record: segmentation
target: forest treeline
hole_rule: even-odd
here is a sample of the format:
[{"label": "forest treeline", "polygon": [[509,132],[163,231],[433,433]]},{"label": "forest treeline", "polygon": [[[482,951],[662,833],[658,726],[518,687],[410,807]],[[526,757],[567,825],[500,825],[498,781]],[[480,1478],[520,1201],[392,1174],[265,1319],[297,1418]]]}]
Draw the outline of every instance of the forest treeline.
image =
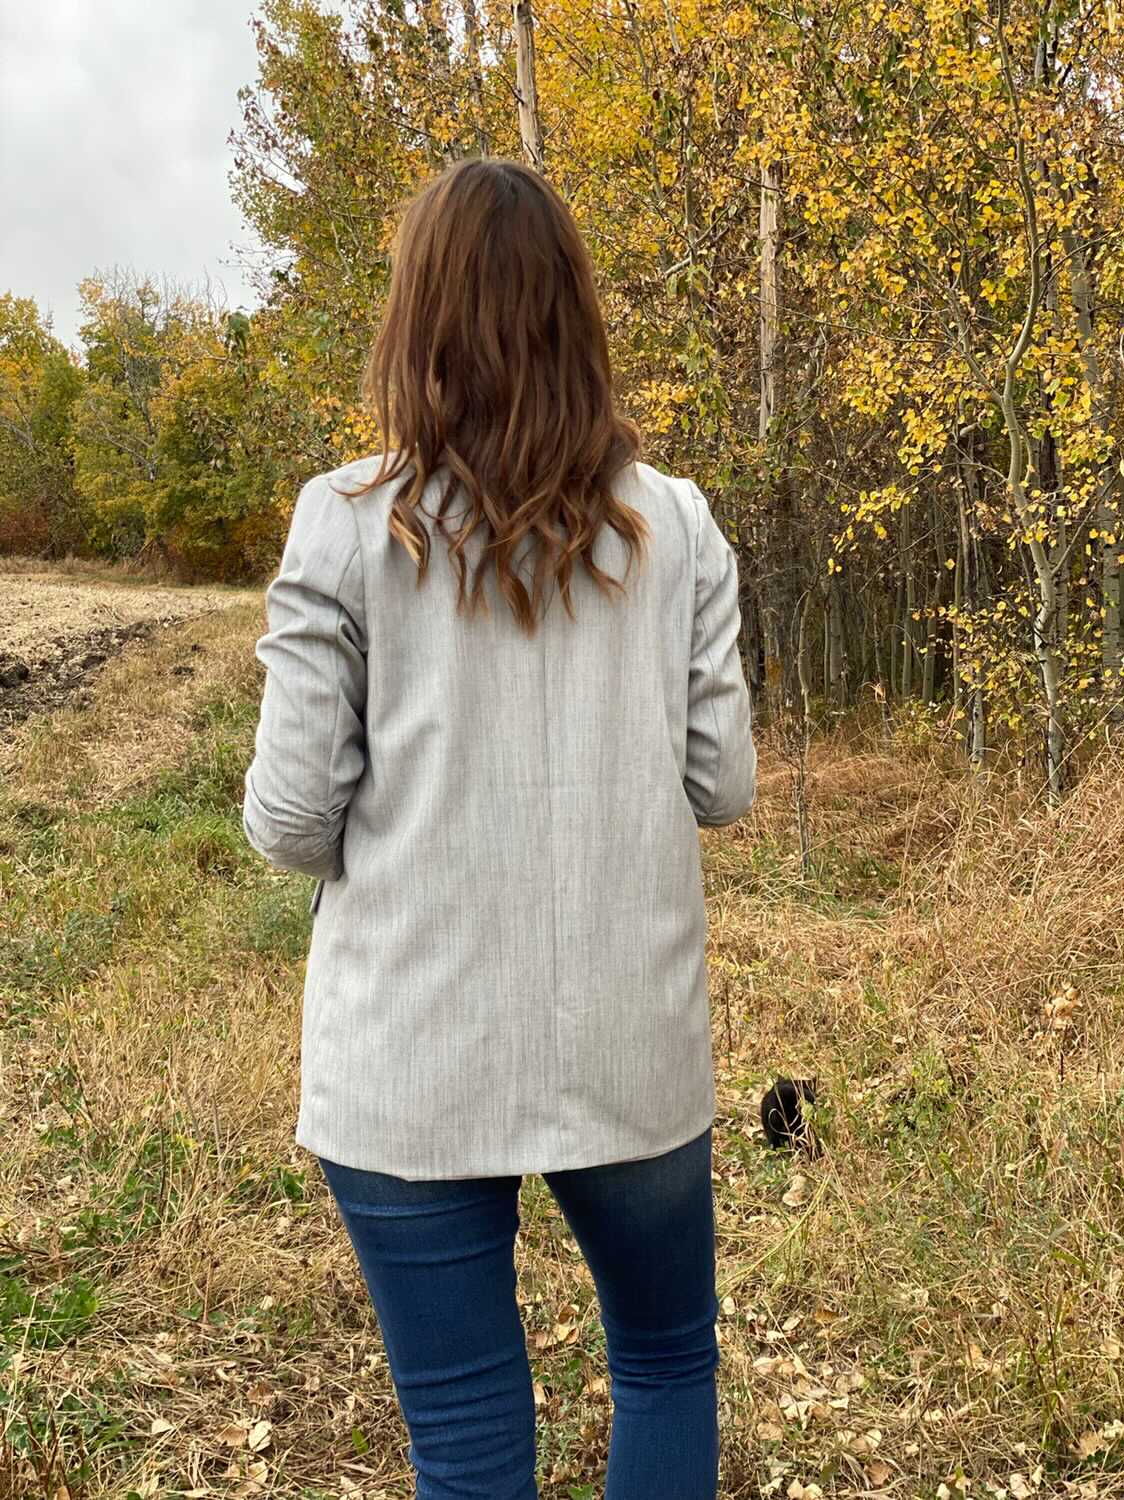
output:
[{"label": "forest treeline", "polygon": [[623,408],[640,422],[651,461],[699,480],[740,555],[746,657],[758,700],[846,706],[868,689],[956,714],[973,764],[1012,731],[1040,753],[1053,792],[1061,790],[1071,749],[1117,715],[1123,686],[1120,606],[1124,159],[1120,101],[1124,25],[1112,0],[584,0],[517,0],[514,9],[473,0],[351,0],[342,19],[309,0],[267,0],[254,22],[260,75],[242,91],[231,191],[268,255],[259,271],[262,306],[249,315],[120,270],[85,281],[80,351],[64,351],[28,299],[0,298],[0,547],[7,550],[163,556],[191,577],[263,577],[277,560],[298,486],[310,474],[375,449],[380,437],[358,400],[358,378],[387,286],[389,241],[402,198],[443,163],[471,153],[535,156],[576,212],[597,265]]}]

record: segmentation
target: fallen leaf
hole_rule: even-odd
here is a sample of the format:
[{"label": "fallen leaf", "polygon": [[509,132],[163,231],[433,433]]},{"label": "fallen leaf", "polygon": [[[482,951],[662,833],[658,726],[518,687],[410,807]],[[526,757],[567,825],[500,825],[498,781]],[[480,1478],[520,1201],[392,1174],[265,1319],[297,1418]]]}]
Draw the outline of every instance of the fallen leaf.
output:
[{"label": "fallen leaf", "polygon": [[858,1456],[865,1456],[873,1453],[882,1440],[882,1432],[877,1429],[872,1429],[867,1432],[855,1436],[848,1445],[849,1451]]},{"label": "fallen leaf", "polygon": [[793,1178],[789,1189],[782,1197],[782,1203],[787,1206],[795,1208],[803,1206],[807,1197],[807,1179],[804,1175],[797,1173]]},{"label": "fallen leaf", "polygon": [[785,1393],[780,1398],[780,1405],[788,1420],[798,1422],[803,1426],[810,1406],[810,1402],[798,1400],[789,1393]]},{"label": "fallen leaf", "polygon": [[1078,1458],[1083,1459],[1090,1457],[1107,1446],[1106,1439],[1099,1430],[1090,1430],[1079,1437],[1071,1446]]},{"label": "fallen leaf", "polygon": [[260,1452],[270,1445],[271,1439],[272,1423],[266,1420],[260,1420],[252,1426],[247,1434],[246,1441],[248,1448],[254,1452]]},{"label": "fallen leaf", "polygon": [[866,1469],[867,1476],[873,1486],[878,1487],[885,1486],[890,1480],[892,1473],[890,1466],[881,1460],[871,1460]]}]

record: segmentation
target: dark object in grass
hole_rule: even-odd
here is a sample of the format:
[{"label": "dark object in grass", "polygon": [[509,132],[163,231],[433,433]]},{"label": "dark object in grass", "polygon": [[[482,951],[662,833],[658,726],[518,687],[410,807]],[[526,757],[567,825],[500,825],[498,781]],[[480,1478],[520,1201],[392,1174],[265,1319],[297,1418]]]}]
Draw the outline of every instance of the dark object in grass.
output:
[{"label": "dark object in grass", "polygon": [[813,1105],[815,1098],[815,1081],[778,1078],[764,1097],[761,1104],[761,1119],[767,1143],[772,1148],[802,1147],[811,1153],[815,1145],[810,1129],[802,1116],[801,1100]]}]

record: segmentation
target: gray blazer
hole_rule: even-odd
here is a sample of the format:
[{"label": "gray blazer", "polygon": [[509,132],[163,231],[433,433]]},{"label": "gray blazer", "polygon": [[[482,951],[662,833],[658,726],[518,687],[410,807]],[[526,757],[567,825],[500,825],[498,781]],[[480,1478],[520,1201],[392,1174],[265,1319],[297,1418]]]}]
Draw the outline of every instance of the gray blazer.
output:
[{"label": "gray blazer", "polygon": [[[706,927],[697,825],[727,825],[749,809],[756,781],[749,698],[738,651],[739,611],[735,557],[696,485],[638,463],[621,472],[615,492],[644,515],[652,532],[647,561],[610,600],[577,568],[573,580],[574,623],[556,595],[534,637],[525,637],[492,587],[490,616],[469,621],[455,614],[455,571],[434,529],[429,577],[419,590],[414,565],[386,528],[390,486],[351,501],[336,491],[372,477],[378,461],[370,457],[310,480],[300,492],[278,575],[267,589],[268,630],[256,647],[267,670],[254,758],[245,778],[244,825],[249,842],[275,866],[318,877],[304,995],[297,1144],[338,1163],[422,1180],[558,1170],[657,1155],[695,1137],[713,1121],[715,1098],[704,946]],[[607,527],[594,545],[598,565],[622,578],[626,549]]]}]

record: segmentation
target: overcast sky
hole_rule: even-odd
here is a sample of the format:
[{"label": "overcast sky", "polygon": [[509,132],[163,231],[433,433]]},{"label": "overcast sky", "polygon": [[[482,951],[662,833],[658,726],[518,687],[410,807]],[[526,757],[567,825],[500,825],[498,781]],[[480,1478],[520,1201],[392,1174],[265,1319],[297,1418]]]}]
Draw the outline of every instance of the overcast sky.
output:
[{"label": "overcast sky", "polygon": [[254,245],[231,199],[227,176],[233,157],[226,136],[239,122],[237,88],[256,79],[256,57],[248,24],[253,0],[0,0],[0,290],[35,298],[43,312],[53,313],[54,331],[66,344],[77,341],[79,279],[116,263],[198,285],[206,274],[223,286],[229,305],[252,307],[256,300],[235,263],[231,244]]}]

